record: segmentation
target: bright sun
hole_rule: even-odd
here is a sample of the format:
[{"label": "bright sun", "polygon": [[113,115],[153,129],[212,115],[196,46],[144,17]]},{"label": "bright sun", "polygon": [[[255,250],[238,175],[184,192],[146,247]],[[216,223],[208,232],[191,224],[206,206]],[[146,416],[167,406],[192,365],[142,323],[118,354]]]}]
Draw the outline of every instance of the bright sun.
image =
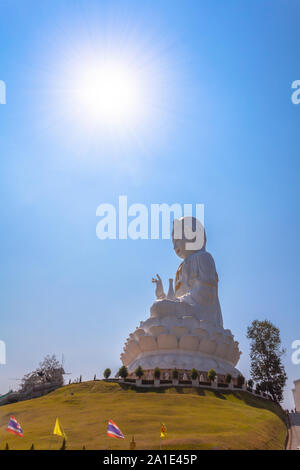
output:
[{"label": "bright sun", "polygon": [[141,107],[141,90],[139,82],[136,75],[129,67],[121,63],[105,62],[87,68],[77,76],[75,90],[75,98],[82,111],[89,114],[89,117],[108,123],[118,123],[127,122],[137,117],[139,111]]}]

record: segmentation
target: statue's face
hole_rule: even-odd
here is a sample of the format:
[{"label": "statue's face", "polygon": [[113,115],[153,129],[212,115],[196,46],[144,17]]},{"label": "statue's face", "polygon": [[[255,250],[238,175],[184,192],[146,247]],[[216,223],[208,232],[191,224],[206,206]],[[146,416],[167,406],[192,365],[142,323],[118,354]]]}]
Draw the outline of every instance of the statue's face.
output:
[{"label": "statue's face", "polygon": [[[191,217],[185,217],[180,219],[175,219],[173,223],[173,229],[172,234],[173,246],[176,253],[180,258],[184,259],[193,253],[197,252],[204,246],[206,241],[204,229],[202,225],[195,218]],[[195,227],[192,226],[194,222]]]},{"label": "statue's face", "polygon": [[186,243],[185,239],[174,239],[173,237],[173,245],[175,253],[181,258],[184,259],[189,255],[187,254],[191,254],[191,252],[190,251],[186,251],[185,245]]}]

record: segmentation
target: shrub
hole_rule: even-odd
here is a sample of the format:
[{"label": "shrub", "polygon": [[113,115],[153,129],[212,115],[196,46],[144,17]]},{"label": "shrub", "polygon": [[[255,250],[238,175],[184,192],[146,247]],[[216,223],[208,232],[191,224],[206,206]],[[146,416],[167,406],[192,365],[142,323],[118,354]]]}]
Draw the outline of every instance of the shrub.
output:
[{"label": "shrub", "polygon": [[198,377],[198,372],[194,367],[191,371],[191,376],[192,380],[196,380]]},{"label": "shrub", "polygon": [[143,375],[144,375],[144,371],[141,366],[138,366],[136,370],[135,369],[135,374],[140,380]]},{"label": "shrub", "polygon": [[227,373],[225,377],[225,382],[226,384],[230,384],[232,380],[232,375],[228,373]]},{"label": "shrub", "polygon": [[243,385],[245,381],[245,379],[240,373],[237,378],[237,384],[239,388],[240,386],[240,389]]},{"label": "shrub", "polygon": [[174,369],[172,372],[172,378],[176,380],[178,380],[179,374],[179,373],[177,369]]},{"label": "shrub", "polygon": [[119,376],[125,379],[128,375],[128,371],[127,367],[123,365],[119,370],[118,375]]},{"label": "shrub", "polygon": [[161,371],[157,366],[154,370],[154,378],[156,379],[160,379],[161,373]]},{"label": "shrub", "polygon": [[210,369],[208,372],[208,379],[211,383],[212,382],[215,380],[216,376],[217,375],[215,370],[214,369]]},{"label": "shrub", "polygon": [[111,374],[111,370],[108,368],[105,369],[103,374],[105,379],[108,379],[109,378]]}]

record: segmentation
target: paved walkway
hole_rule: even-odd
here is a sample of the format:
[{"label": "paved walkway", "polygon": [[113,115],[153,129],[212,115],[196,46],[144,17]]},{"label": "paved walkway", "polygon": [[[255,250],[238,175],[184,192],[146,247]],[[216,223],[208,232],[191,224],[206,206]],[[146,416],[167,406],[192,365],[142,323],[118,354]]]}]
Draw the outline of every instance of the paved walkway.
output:
[{"label": "paved walkway", "polygon": [[291,426],[289,432],[289,438],[287,448],[287,450],[296,450],[299,445],[299,450],[300,448],[300,414],[299,412],[297,413],[290,413],[289,415]]}]

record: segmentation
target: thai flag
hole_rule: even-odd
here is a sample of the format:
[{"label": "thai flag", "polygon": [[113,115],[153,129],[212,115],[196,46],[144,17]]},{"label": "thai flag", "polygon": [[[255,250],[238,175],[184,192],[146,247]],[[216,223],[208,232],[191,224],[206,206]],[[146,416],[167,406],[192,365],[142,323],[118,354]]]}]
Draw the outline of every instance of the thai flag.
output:
[{"label": "thai flag", "polygon": [[6,430],[11,433],[20,436],[18,437],[23,437],[23,431],[20,425],[17,421],[14,416],[10,416],[10,418],[8,426]]},{"label": "thai flag", "polygon": [[113,437],[115,438],[124,439],[124,436],[121,431],[115,423],[111,420],[109,420],[108,425],[107,432],[107,436]]}]

